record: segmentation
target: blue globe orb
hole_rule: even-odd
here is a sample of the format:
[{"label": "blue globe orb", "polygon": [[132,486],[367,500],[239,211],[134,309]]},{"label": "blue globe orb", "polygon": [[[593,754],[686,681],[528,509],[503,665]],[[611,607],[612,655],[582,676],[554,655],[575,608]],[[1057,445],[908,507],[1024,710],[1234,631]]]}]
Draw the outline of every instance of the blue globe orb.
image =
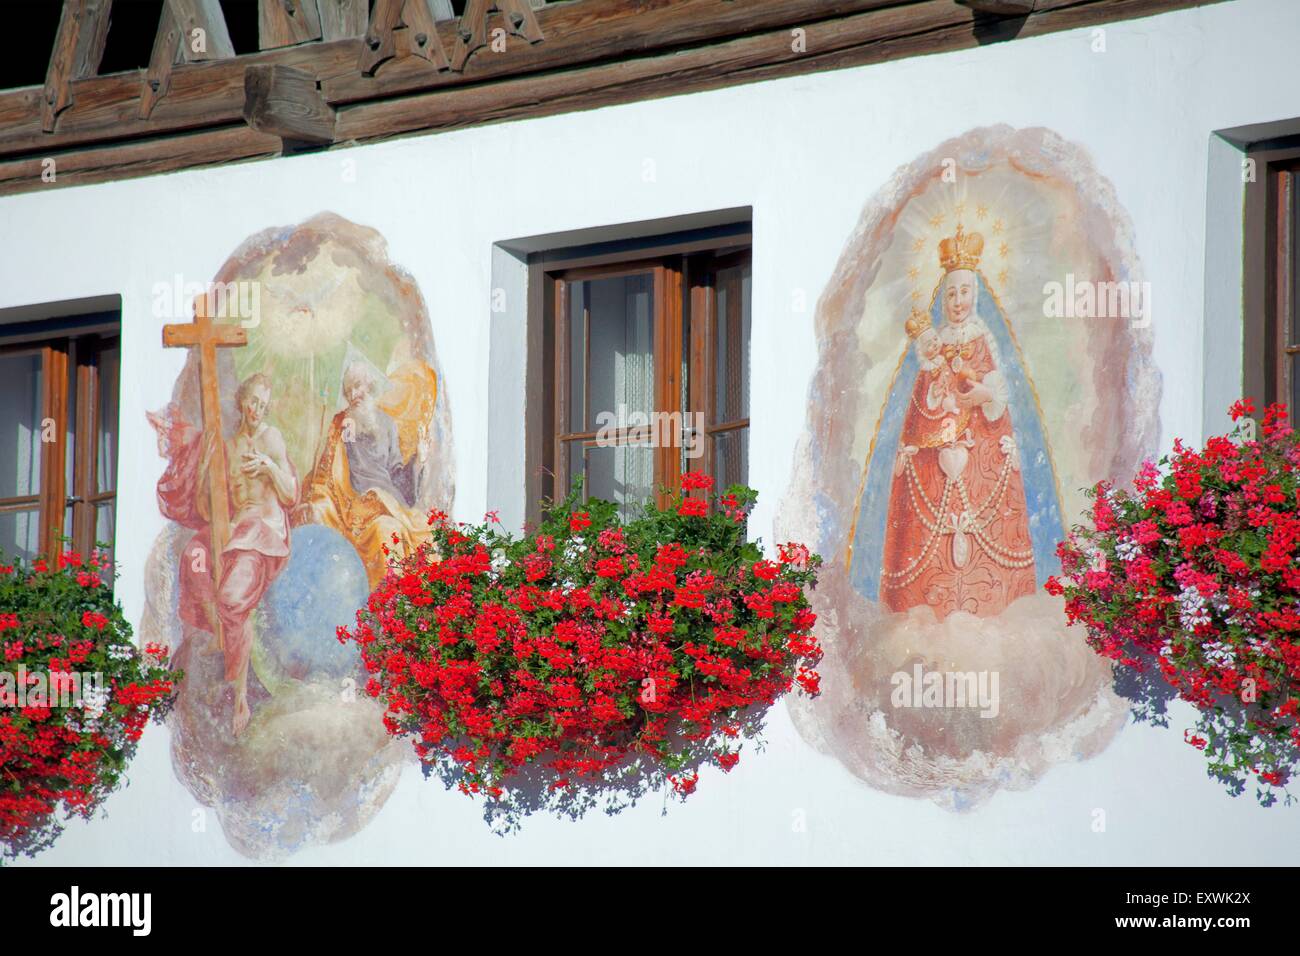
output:
[{"label": "blue globe orb", "polygon": [[259,679],[273,695],[291,681],[336,681],[361,673],[360,655],[355,645],[340,645],[335,634],[338,626],[355,624],[355,613],[369,597],[369,586],[364,564],[350,543],[336,530],[320,525],[305,525],[291,530],[291,552],[285,569],[274,581],[259,605],[257,635],[253,652],[253,668]]}]

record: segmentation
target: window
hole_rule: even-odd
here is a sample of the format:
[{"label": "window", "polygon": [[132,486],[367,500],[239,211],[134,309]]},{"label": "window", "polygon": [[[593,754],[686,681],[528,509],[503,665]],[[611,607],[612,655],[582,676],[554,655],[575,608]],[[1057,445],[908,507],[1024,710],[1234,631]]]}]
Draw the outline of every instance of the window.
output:
[{"label": "window", "polygon": [[1300,413],[1300,244],[1296,241],[1300,234],[1300,150],[1297,155],[1284,164],[1278,164],[1274,170],[1276,215],[1273,232],[1273,252],[1275,275],[1275,304],[1271,331],[1276,351],[1276,394],[1290,406],[1293,425]]},{"label": "window", "polygon": [[1293,139],[1268,143],[1267,148],[1250,151],[1255,163],[1256,181],[1248,186],[1246,201],[1244,394],[1268,402],[1283,402],[1289,406],[1292,424],[1300,424],[1300,143]]},{"label": "window", "polygon": [[606,246],[539,255],[530,264],[541,294],[529,322],[536,363],[530,362],[530,433],[540,438],[529,443],[537,462],[530,462],[530,515],[536,517],[536,501],[561,497],[580,479],[584,495],[620,502],[626,518],[636,514],[644,502],[678,492],[684,471],[700,470],[712,474],[721,487],[747,481],[751,275],[748,224],[707,231],[639,241],[634,248]]},{"label": "window", "polygon": [[111,545],[114,534],[120,353],[117,314],[97,313],[54,322],[31,322],[0,326],[0,549],[10,560],[60,552],[67,537],[73,549],[86,554],[100,542]]}]

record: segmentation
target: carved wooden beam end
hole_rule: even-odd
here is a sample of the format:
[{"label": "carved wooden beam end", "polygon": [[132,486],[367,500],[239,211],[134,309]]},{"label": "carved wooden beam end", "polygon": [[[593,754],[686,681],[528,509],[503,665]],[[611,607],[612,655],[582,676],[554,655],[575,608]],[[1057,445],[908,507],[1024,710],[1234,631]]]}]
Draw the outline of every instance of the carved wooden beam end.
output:
[{"label": "carved wooden beam end", "polygon": [[544,35],[528,0],[469,0],[458,27],[456,45],[451,58],[451,69],[457,72],[462,71],[471,55],[489,43],[488,15],[495,10],[502,15],[506,32],[524,39],[531,44],[543,41]]},{"label": "carved wooden beam end", "polygon": [[376,0],[365,35],[358,66],[363,75],[373,76],[382,64],[398,56],[415,56],[425,60],[438,70],[450,69],[450,63],[438,37],[435,14],[440,4],[434,5],[435,0]]},{"label": "carved wooden beam end", "polygon": [[280,137],[287,148],[305,145],[326,145],[334,143],[335,111],[325,100],[314,75],[291,67],[272,65],[252,65],[245,72],[245,97],[243,116],[248,125],[255,130]]},{"label": "carved wooden beam end", "polygon": [[955,0],[955,2],[978,12],[993,14],[1019,16],[1025,16],[1031,13],[1035,9],[1036,0]]}]

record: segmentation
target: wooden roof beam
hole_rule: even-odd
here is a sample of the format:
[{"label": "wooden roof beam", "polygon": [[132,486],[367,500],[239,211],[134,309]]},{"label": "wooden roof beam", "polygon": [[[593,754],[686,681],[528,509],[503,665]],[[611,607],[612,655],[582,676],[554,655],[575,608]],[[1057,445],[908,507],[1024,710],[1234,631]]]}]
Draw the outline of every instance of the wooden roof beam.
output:
[{"label": "wooden roof beam", "polygon": [[157,103],[168,93],[173,65],[184,62],[200,62],[234,57],[234,49],[218,0],[165,0],[151,56],[140,95],[138,117],[148,119]]},{"label": "wooden roof beam", "polygon": [[249,126],[258,131],[279,136],[286,152],[304,145],[316,146],[331,144],[334,140],[335,110],[325,101],[315,77],[306,71],[278,65],[253,65],[245,72],[245,94],[244,117]]},{"label": "wooden roof beam", "polygon": [[42,128],[45,133],[53,132],[59,114],[72,104],[71,81],[96,75],[103,56],[110,18],[112,0],[64,0],[57,35],[49,64],[41,102]]},{"label": "wooden roof beam", "polygon": [[321,39],[326,42],[335,40],[350,39],[363,36],[368,25],[368,0],[316,0],[321,30]]},{"label": "wooden roof beam", "polygon": [[[137,116],[147,71],[139,70],[72,81],[75,103],[60,117],[54,134],[41,131],[40,85],[0,92],[0,195],[8,188],[8,162],[26,156],[66,155],[104,144],[135,142],[235,124],[244,131],[245,71],[250,64],[285,65],[308,71],[319,80],[325,99],[339,112],[339,137],[344,140],[350,106],[377,108],[381,116],[392,108],[383,101],[427,94],[437,122],[403,114],[402,130],[443,128],[563,108],[576,109],[579,101],[644,98],[692,88],[696,78],[729,61],[738,44],[751,51],[715,82],[732,83],[951,49],[959,41],[975,44],[980,23],[999,19],[976,14],[951,0],[807,0],[584,0],[547,5],[536,12],[547,41],[533,45],[512,41],[507,53],[471,57],[463,73],[431,70],[416,57],[399,58],[370,77],[356,69],[364,40],[356,38],[306,44],[211,62],[179,65],[170,76],[171,92],[147,119]],[[1038,0],[1021,32],[1074,28],[1158,13],[1217,0]],[[587,68],[607,65],[600,75],[630,77],[597,97]],[[436,23],[444,50],[456,43],[456,20]],[[806,52],[792,51],[791,28],[807,32]],[[560,91],[558,74],[568,74],[586,89]],[[491,98],[497,88],[521,102],[507,109]],[[452,103],[464,103],[454,121],[444,118]],[[176,151],[191,165],[196,146]],[[457,95],[460,88],[481,87],[480,92]],[[367,121],[368,135],[385,135]],[[89,164],[77,175],[90,176]]]},{"label": "wooden roof beam", "polygon": [[[549,38],[547,43],[514,46],[507,54],[472,58],[463,73],[428,69],[418,58],[406,56],[374,75],[365,75],[356,68],[364,43],[358,35],[331,40],[331,15],[322,14],[322,41],[182,67],[172,77],[170,67],[179,61],[155,57],[150,68],[77,80],[71,86],[77,98],[51,137],[41,132],[40,87],[0,91],[0,161],[24,152],[116,141],[242,121],[245,62],[287,65],[308,70],[320,80],[327,100],[337,108],[341,104],[559,69],[573,69],[592,61],[644,55],[658,49],[719,41],[741,28],[753,32],[898,6],[899,0],[744,0],[744,4],[720,0],[659,0],[647,11],[642,0],[584,0],[546,5],[536,12],[537,19]],[[446,0],[430,0],[443,50],[455,47],[457,23]],[[948,0],[918,0],[918,10],[942,7],[950,17],[970,16]],[[153,110],[153,104],[171,83],[174,88],[165,109]],[[342,0],[319,0],[324,5]]]},{"label": "wooden roof beam", "polygon": [[1021,16],[1026,16],[1034,11],[1036,0],[955,0],[955,2],[978,12],[1000,15]]},{"label": "wooden roof beam", "polygon": [[[322,27],[320,11],[316,0],[258,0],[259,18],[259,49],[264,50],[281,48],[322,39]],[[338,6],[325,3],[326,10],[336,10]]]},{"label": "wooden roof beam", "polygon": [[218,0],[166,0],[166,5],[171,11],[179,27],[181,36],[181,55],[184,62],[191,63],[234,57],[235,53],[225,20]]}]

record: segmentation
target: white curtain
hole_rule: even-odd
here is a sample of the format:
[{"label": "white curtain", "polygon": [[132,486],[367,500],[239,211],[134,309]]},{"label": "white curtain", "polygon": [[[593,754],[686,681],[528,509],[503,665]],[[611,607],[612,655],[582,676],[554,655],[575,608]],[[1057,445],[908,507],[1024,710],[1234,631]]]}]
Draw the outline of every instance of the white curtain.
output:
[{"label": "white curtain", "polygon": [[[621,413],[625,426],[647,421],[654,410],[653,289],[651,275],[636,275],[589,282],[589,302],[591,329],[589,410],[593,419],[602,412]],[[639,512],[641,504],[653,495],[653,447],[621,445],[613,448],[593,448],[588,451],[588,495],[622,503],[625,517]]]},{"label": "white curtain", "polygon": [[[40,354],[20,354],[0,357],[0,500],[39,494],[42,396],[42,372]],[[39,516],[34,509],[0,513],[0,549],[10,558],[17,556],[31,558],[39,548]]]}]

